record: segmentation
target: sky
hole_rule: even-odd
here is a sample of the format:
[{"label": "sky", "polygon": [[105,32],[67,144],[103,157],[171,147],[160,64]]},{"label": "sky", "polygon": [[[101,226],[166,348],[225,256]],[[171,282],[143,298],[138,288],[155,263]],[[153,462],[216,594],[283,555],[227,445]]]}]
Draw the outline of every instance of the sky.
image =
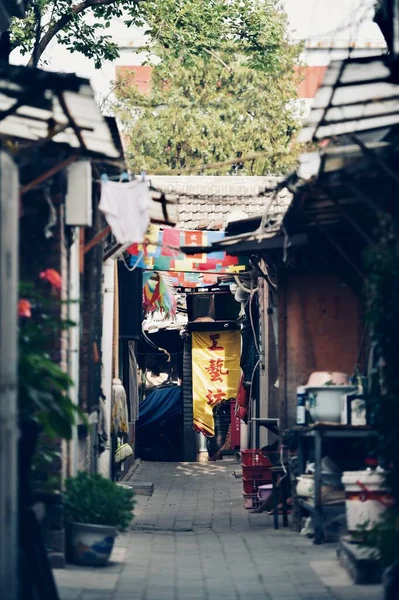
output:
[{"label": "sky", "polygon": [[373,8],[376,0],[283,0],[285,5],[291,27],[295,32],[295,37],[307,40],[313,39],[334,40],[348,40],[360,42],[371,41],[377,42],[384,41],[378,27],[372,20],[374,12]]},{"label": "sky", "polygon": [[[369,41],[382,43],[383,39],[379,29],[372,21],[374,0],[283,0],[288,16],[290,27],[294,38],[309,41],[342,42],[355,41],[359,43]],[[71,56],[65,48],[52,43],[45,56],[48,61],[48,69],[67,72],[71,70],[71,63],[75,73],[90,79],[95,90],[100,104],[107,95],[115,76],[115,65],[139,64],[132,51],[124,50],[120,58],[114,63],[105,63],[101,70],[95,70],[92,62],[76,52],[71,62]],[[124,45],[135,36],[133,32],[125,27],[122,19],[114,19],[108,32]],[[14,53],[11,57],[13,64],[26,64],[26,59]]]}]

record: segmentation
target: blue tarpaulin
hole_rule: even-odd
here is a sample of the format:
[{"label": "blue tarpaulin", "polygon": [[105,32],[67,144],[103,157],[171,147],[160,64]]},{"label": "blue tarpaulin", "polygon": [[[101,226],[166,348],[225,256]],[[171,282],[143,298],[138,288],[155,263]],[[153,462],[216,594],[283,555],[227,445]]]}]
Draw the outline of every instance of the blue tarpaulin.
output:
[{"label": "blue tarpaulin", "polygon": [[140,403],[139,410],[139,419],[136,426],[140,428],[155,424],[157,421],[168,420],[177,416],[182,410],[182,391],[180,386],[166,386],[157,388],[153,391]]}]

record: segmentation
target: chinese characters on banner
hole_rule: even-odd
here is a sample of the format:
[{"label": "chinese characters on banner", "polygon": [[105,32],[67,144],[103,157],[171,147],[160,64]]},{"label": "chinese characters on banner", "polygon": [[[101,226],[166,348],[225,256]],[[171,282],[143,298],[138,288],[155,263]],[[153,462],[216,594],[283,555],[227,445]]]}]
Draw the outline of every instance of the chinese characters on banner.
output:
[{"label": "chinese characters on banner", "polygon": [[192,374],[193,396],[193,421],[195,429],[207,436],[213,436],[215,432],[214,428],[213,407],[223,401],[236,398],[238,391],[241,372],[240,367],[241,337],[240,331],[207,332],[192,332]]}]

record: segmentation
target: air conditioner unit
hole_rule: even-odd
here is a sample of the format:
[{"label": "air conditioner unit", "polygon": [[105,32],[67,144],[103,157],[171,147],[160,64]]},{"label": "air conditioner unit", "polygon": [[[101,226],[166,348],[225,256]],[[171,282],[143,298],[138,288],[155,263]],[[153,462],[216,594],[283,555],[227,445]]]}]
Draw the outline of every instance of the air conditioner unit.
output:
[{"label": "air conditioner unit", "polygon": [[88,161],[78,161],[69,166],[67,172],[68,189],[66,199],[66,225],[73,226],[92,226],[92,180],[91,163]]},{"label": "air conditioner unit", "polygon": [[142,294],[142,269],[137,268],[133,271],[128,271],[122,262],[118,260],[119,307],[119,338],[127,340],[137,340],[141,338],[142,334],[143,309]]},{"label": "air conditioner unit", "polygon": [[238,317],[240,309],[240,304],[235,300],[233,295],[229,292],[211,293],[202,292],[190,294],[187,294],[187,310],[189,322],[194,322],[198,319],[202,319],[207,318],[216,321],[235,321]]}]

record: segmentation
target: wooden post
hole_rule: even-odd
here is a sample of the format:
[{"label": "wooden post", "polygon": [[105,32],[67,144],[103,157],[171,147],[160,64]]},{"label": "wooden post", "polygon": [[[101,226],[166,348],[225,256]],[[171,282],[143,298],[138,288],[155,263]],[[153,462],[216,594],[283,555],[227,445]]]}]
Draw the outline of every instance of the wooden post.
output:
[{"label": "wooden post", "polygon": [[7,153],[1,151],[0,156],[0,324],[1,331],[0,338],[0,524],[0,587],[2,600],[16,600],[18,596],[17,583],[18,537],[18,469],[17,452],[19,435],[17,421],[17,315],[18,289],[18,216],[19,212],[18,191],[18,173],[16,165]]},{"label": "wooden post", "polygon": [[279,400],[278,413],[280,434],[283,433],[287,426],[287,380],[288,376],[287,369],[287,278],[286,274],[282,274],[279,278],[278,309],[279,316],[278,329],[278,353],[279,395]]},{"label": "wooden post", "polygon": [[321,492],[322,482],[321,466],[322,454],[322,435],[321,431],[315,430],[314,434],[315,436],[315,445],[314,449],[315,455],[314,493],[314,504],[315,508],[314,519],[315,536],[314,541],[315,544],[322,544],[324,541],[324,530]]}]

